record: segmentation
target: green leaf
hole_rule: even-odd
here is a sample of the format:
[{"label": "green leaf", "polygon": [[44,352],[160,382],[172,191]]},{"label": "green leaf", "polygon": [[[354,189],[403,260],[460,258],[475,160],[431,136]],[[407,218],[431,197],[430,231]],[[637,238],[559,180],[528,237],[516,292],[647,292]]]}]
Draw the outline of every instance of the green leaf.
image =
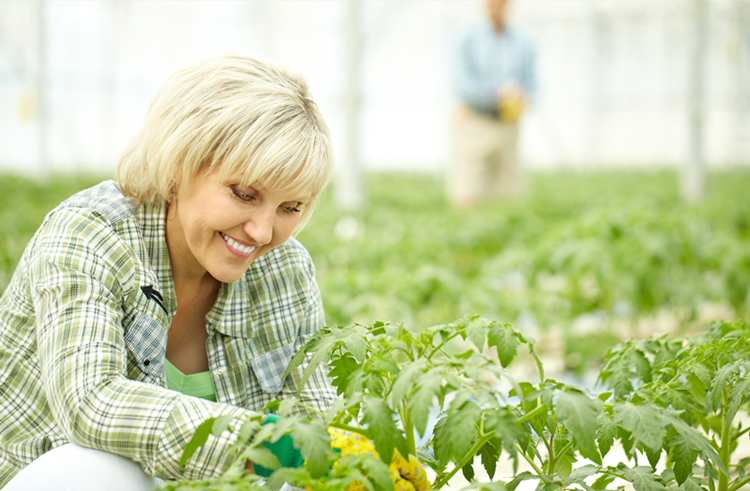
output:
[{"label": "green leaf", "polygon": [[567,440],[558,438],[554,440],[555,460],[555,471],[563,480],[567,479],[571,474],[573,469],[573,465],[577,460],[570,446],[564,453],[558,453],[570,442]]},{"label": "green leaf", "polygon": [[307,354],[307,346],[299,351],[293,356],[282,377],[283,381],[289,374],[302,363],[305,358]]},{"label": "green leaf", "polygon": [[422,375],[417,383],[417,389],[411,398],[408,404],[408,409],[412,417],[412,421],[420,436],[424,436],[427,424],[430,409],[433,404],[433,400],[442,387],[442,376],[439,368],[433,368]]},{"label": "green leaf", "polygon": [[671,452],[671,459],[674,463],[673,469],[677,483],[681,485],[693,474],[693,466],[697,459],[699,451],[687,444],[683,437],[678,437],[673,440],[670,450]]},{"label": "green leaf", "polygon": [[487,322],[482,319],[473,319],[466,324],[466,336],[479,351],[482,351],[485,345],[487,335],[486,334],[486,328]]},{"label": "green leaf", "polygon": [[580,467],[571,472],[571,474],[564,481],[569,484],[572,483],[585,484],[585,479],[593,475],[597,474],[597,467],[589,464]]},{"label": "green leaf", "polygon": [[605,456],[613,446],[615,437],[617,436],[617,427],[612,416],[607,412],[602,412],[597,418],[597,430],[596,432],[598,445],[602,456]]},{"label": "green leaf", "polygon": [[435,428],[435,436],[433,444],[437,461],[443,466],[453,459],[459,459],[467,453],[475,435],[475,428],[480,415],[480,409],[474,401],[469,400],[462,403],[454,400],[451,404],[444,424]]},{"label": "green leaf", "polygon": [[661,449],[666,430],[663,425],[659,412],[652,406],[648,404],[637,405],[630,403],[615,403],[614,408],[615,414],[614,418],[616,423],[621,425],[632,434],[635,439],[656,452]]},{"label": "green leaf", "polygon": [[[267,485],[259,489],[264,489],[268,488],[268,491],[271,491],[277,488],[271,487],[271,483],[294,483],[301,486],[303,484],[311,481],[311,475],[306,467],[296,468],[280,467],[271,474]],[[231,485],[218,489],[215,491],[240,491]],[[281,484],[278,485],[280,488]]]},{"label": "green leaf", "polygon": [[224,415],[216,418],[212,427],[212,433],[216,438],[220,437],[223,432],[227,429],[228,425],[235,417],[228,415]]},{"label": "green leaf", "polygon": [[726,365],[722,367],[716,372],[711,389],[711,399],[714,410],[717,410],[722,407],[722,400],[724,393],[730,382],[735,370],[735,364],[730,365]]},{"label": "green leaf", "polygon": [[274,442],[278,441],[283,436],[291,431],[296,425],[302,423],[300,422],[306,418],[300,415],[294,415],[279,419],[272,425],[264,425],[264,428],[269,427],[273,429],[269,441]]},{"label": "green leaf", "polygon": [[364,337],[360,334],[355,332],[343,341],[344,346],[348,349],[356,361],[360,363],[364,361],[367,353],[368,344]]},{"label": "green leaf", "polygon": [[419,377],[423,374],[426,367],[426,359],[420,358],[415,361],[407,364],[403,366],[400,373],[394,382],[391,389],[391,402],[394,407],[399,407],[403,398],[413,389]]},{"label": "green leaf", "polygon": [[303,374],[298,387],[298,396],[300,391],[303,389],[307,381],[317,368],[320,363],[327,362],[329,361],[334,348],[337,342],[334,338],[327,337],[322,339],[316,350],[313,354],[307,367],[304,369]]},{"label": "green leaf", "polygon": [[[670,424],[684,440],[686,444],[703,452],[717,467],[723,474],[728,475],[728,472],[719,455],[709,441],[697,430],[691,427],[678,417],[666,414],[661,417],[662,424]],[[712,466],[706,466],[707,469]]]},{"label": "green leaf", "polygon": [[282,400],[279,406],[278,415],[282,418],[286,418],[289,414],[291,409],[295,406],[297,402],[297,398],[292,396]]},{"label": "green leaf", "polygon": [[601,414],[603,404],[599,399],[591,398],[581,392],[574,390],[569,390],[559,394],[556,406],[558,420],[562,422],[571,432],[576,440],[583,456],[601,465],[602,461],[596,445],[596,419]]},{"label": "green leaf", "polygon": [[693,477],[691,477],[684,482],[679,488],[682,491],[703,491],[703,488],[699,485],[701,484],[699,480]]},{"label": "green leaf", "polygon": [[507,491],[514,491],[521,482],[528,480],[534,479],[535,480],[539,478],[530,472],[526,471],[516,475],[511,481],[506,484]]},{"label": "green leaf", "polygon": [[595,490],[603,490],[607,489],[608,485],[615,480],[615,476],[607,474],[602,474],[592,483],[591,487]]},{"label": "green leaf", "polygon": [[642,351],[638,350],[633,350],[630,354],[630,361],[635,369],[638,375],[643,383],[649,383],[652,379],[651,367],[646,357]]},{"label": "green leaf", "polygon": [[367,477],[375,484],[375,488],[380,490],[387,491],[394,489],[394,483],[392,479],[390,470],[387,464],[378,459],[371,457],[363,458],[362,465],[363,469]]},{"label": "green leaf", "polygon": [[213,425],[217,418],[209,418],[198,426],[190,441],[186,444],[183,453],[179,462],[179,468],[181,469],[187,461],[197,450],[199,448],[205,444],[212,431]]},{"label": "green leaf", "polygon": [[292,435],[295,447],[299,449],[307,462],[312,476],[317,477],[323,476],[328,471],[328,456],[331,451],[331,444],[330,437],[327,431],[327,427],[323,421],[318,419],[304,421],[300,424],[295,425]]},{"label": "green leaf", "polygon": [[691,374],[697,378],[704,386],[708,386],[711,384],[712,376],[711,372],[708,367],[701,363],[695,363],[686,367],[685,366],[685,371]]},{"label": "green leaf", "polygon": [[473,462],[474,461],[470,460],[462,467],[462,473],[464,477],[468,482],[472,482],[474,479],[475,475],[473,467]]},{"label": "green leaf", "polygon": [[633,448],[635,445],[635,440],[631,433],[626,430],[622,427],[618,425],[618,437],[622,446],[626,456],[628,459],[632,459],[635,457],[633,452]]},{"label": "green leaf", "polygon": [[492,442],[492,440],[488,440],[480,449],[479,452],[482,464],[489,478],[492,479],[496,471],[498,460],[500,456],[500,450]]},{"label": "green leaf", "polygon": [[376,397],[368,396],[363,399],[363,422],[367,426],[369,435],[372,437],[376,449],[384,463],[389,464],[392,460],[394,450],[396,443],[396,435],[400,433],[393,419],[393,414],[388,406],[382,399]]},{"label": "green leaf", "polygon": [[633,484],[635,491],[669,491],[659,480],[659,477],[655,475],[650,467],[639,466],[631,469],[621,464],[620,468],[623,472],[627,480]]},{"label": "green leaf", "polygon": [[468,487],[464,487],[462,491],[466,491],[470,490],[475,491],[506,491],[509,489],[506,486],[499,482],[491,482],[487,483],[481,482],[473,482]]},{"label": "green leaf", "polygon": [[735,384],[729,394],[727,411],[726,412],[726,420],[730,426],[740,407],[747,399],[750,392],[750,377],[745,374],[745,378],[735,383]]},{"label": "green leaf", "polygon": [[332,380],[330,384],[337,388],[337,394],[340,395],[347,393],[352,374],[359,370],[361,367],[352,356],[346,354],[335,360],[328,363],[332,368],[328,375]]},{"label": "green leaf", "polygon": [[520,343],[516,336],[513,327],[509,324],[494,324],[490,329],[488,337],[488,342],[489,346],[496,346],[498,357],[501,364],[504,368],[507,367],[517,354],[517,348]]},{"label": "green leaf", "polygon": [[264,447],[252,447],[247,449],[243,452],[243,456],[252,462],[268,469],[274,470],[280,467],[280,463],[277,457],[268,449]]},{"label": "green leaf", "polygon": [[254,431],[258,429],[260,425],[257,421],[251,421],[247,421],[242,424],[240,428],[238,440],[244,442],[248,442]]},{"label": "green leaf", "polygon": [[647,447],[643,446],[642,450],[643,449],[652,468],[652,469],[656,469],[656,467],[660,459],[661,455],[661,450],[654,450]]}]

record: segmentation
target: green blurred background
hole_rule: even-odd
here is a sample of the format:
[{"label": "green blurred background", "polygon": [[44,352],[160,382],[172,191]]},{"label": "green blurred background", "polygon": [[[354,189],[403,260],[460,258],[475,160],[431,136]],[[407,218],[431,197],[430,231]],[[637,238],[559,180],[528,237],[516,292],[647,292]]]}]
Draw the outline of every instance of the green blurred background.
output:
[{"label": "green blurred background", "polygon": [[[750,306],[748,283],[750,274],[750,212],[747,199],[750,172],[739,170],[709,173],[705,198],[698,204],[688,204],[681,200],[675,172],[572,172],[534,173],[529,176],[529,195],[518,202],[485,205],[467,212],[453,210],[444,199],[442,179],[430,173],[372,173],[367,175],[368,204],[353,213],[337,206],[329,189],[308,226],[297,236],[313,255],[329,324],[371,323],[378,320],[402,323],[412,329],[453,321],[469,313],[513,324],[538,340],[542,355],[559,360],[564,370],[581,373],[598,364],[604,352],[620,338],[647,336],[655,331],[688,333],[703,329],[712,320],[746,317]],[[106,175],[57,175],[43,180],[4,175],[0,179],[0,292],[6,287],[25,246],[47,212],[72,193],[102,180]]]}]

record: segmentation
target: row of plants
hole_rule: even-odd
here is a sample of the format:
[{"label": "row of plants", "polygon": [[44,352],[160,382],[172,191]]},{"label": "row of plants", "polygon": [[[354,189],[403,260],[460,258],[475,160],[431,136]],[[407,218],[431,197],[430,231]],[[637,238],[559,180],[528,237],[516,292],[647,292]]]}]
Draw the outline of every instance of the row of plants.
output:
[{"label": "row of plants", "polygon": [[[563,333],[566,365],[569,369],[586,370],[588,360],[596,366],[606,348],[625,336],[638,334],[626,327],[665,313],[688,330],[706,305],[719,304],[724,318],[746,317],[750,306],[747,279],[750,275],[750,207],[746,206],[745,191],[750,185],[750,173],[739,170],[709,174],[706,199],[691,206],[680,200],[675,172],[536,173],[529,176],[529,192],[523,200],[483,205],[467,212],[452,210],[445,200],[441,177],[430,174],[371,174],[367,180],[368,203],[359,210],[339,210],[330,194],[326,195],[307,228],[298,236],[315,258],[328,323],[341,325],[383,319],[403,323],[408,329],[419,329],[473,312],[511,322],[524,332],[541,337],[547,332]],[[0,180],[0,292],[6,287],[24,247],[46,213],[69,195],[102,179],[99,175],[58,176],[41,181],[5,175]],[[585,319],[594,319],[593,332],[579,330]]]},{"label": "row of plants", "polygon": [[[260,427],[257,420],[234,425],[224,418],[208,420],[186,448],[185,460],[204,442],[210,432],[238,431],[242,436],[237,449],[241,455],[231,472],[214,481],[164,483],[162,490],[203,489],[255,489],[259,477],[244,474],[244,459],[254,459],[274,471],[267,485],[274,487],[285,481],[319,491],[343,490],[356,481],[369,491],[390,491],[394,488],[387,467],[394,452],[417,456],[432,472],[434,489],[443,489],[459,471],[469,483],[467,489],[499,491],[519,488],[543,490],[621,490],[628,486],[637,491],[738,491],[750,485],[750,457],[736,456],[739,445],[748,439],[747,413],[750,390],[750,327],[745,321],[715,322],[698,336],[659,335],[622,342],[608,352],[599,377],[606,390],[597,392],[548,378],[533,341],[512,326],[473,316],[451,324],[433,326],[418,332],[385,323],[329,327],[318,333],[293,360],[290,370],[310,354],[313,360],[304,373],[307,377],[319,363],[329,363],[334,384],[341,397],[331,410],[315,419],[292,414],[296,399],[278,401],[268,407],[283,415],[277,424]],[[331,451],[327,426],[354,431],[373,440],[381,459],[371,456],[340,456]],[[283,468],[262,443],[276,439],[290,433],[308,462],[300,469]],[[522,355],[535,360],[538,380],[515,380],[507,368]],[[512,460],[516,469],[513,475],[496,475],[499,461]],[[483,382],[479,371],[490,371],[509,388]],[[431,408],[437,407],[440,415],[433,429],[427,423]],[[476,481],[477,466],[482,466],[490,482]],[[484,354],[489,346],[497,352],[500,366]],[[418,447],[419,436],[429,438]],[[454,348],[469,345],[467,350]]]},{"label": "row of plants", "polygon": [[[443,199],[443,183],[437,175],[371,175],[368,181],[368,206],[345,214],[326,200],[300,238],[314,256],[329,323],[343,325],[383,318],[404,323],[407,327],[417,329],[473,312],[510,321],[520,329],[540,336],[548,329],[564,333],[569,354],[568,367],[585,369],[585,360],[601,361],[602,351],[624,336],[637,335],[636,327],[640,321],[666,315],[685,330],[700,324],[704,308],[718,306],[724,319],[746,317],[750,304],[747,279],[750,275],[750,210],[743,195],[750,184],[750,173],[739,171],[710,174],[706,198],[698,204],[686,204],[679,198],[676,173],[621,172],[537,174],[530,176],[529,194],[523,200],[483,205],[469,211],[453,211]],[[587,317],[596,320],[595,335],[576,329]]]}]

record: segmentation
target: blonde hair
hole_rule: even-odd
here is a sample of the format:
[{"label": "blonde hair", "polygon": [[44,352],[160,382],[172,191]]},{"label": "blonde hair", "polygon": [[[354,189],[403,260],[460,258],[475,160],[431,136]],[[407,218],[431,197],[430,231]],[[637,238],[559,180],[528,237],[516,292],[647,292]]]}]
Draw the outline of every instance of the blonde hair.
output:
[{"label": "blonde hair", "polygon": [[171,201],[175,196],[180,182],[189,182],[199,172],[212,170],[218,166],[221,177],[241,176],[241,186],[257,185],[285,191],[310,193],[311,198],[302,211],[297,232],[307,223],[321,194],[331,177],[333,164],[333,152],[329,130],[302,77],[269,60],[236,53],[226,53],[198,61],[177,71],[164,83],[151,100],[144,124],[128,143],[117,164],[117,179],[124,193],[138,205],[158,200]]}]

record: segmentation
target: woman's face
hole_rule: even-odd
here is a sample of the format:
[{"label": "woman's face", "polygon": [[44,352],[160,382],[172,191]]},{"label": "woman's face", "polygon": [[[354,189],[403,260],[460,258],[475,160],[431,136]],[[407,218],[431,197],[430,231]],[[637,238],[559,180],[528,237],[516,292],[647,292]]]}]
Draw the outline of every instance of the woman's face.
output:
[{"label": "woman's face", "polygon": [[199,173],[188,183],[181,186],[176,198],[170,203],[167,218],[167,241],[174,275],[203,276],[206,272],[216,279],[224,283],[234,282],[244,275],[251,263],[260,256],[289,239],[297,226],[303,206],[311,199],[309,195],[291,195],[260,184],[249,187],[241,187],[239,178],[222,181],[218,168],[208,173]]}]

